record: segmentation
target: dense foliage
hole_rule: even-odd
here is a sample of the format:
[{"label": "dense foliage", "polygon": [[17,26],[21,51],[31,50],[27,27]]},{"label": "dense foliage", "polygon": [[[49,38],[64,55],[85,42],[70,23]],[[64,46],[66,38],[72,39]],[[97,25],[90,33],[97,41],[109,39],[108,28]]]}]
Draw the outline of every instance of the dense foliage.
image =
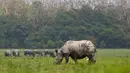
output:
[{"label": "dense foliage", "polygon": [[[73,8],[67,11],[68,10],[64,10],[60,9],[56,12],[54,16],[48,16],[42,12],[42,8],[40,4],[36,5],[36,3],[33,4],[35,5],[31,4],[33,5],[25,8],[27,9],[21,16],[17,16],[12,14],[8,15],[4,15],[2,9],[0,9],[0,48],[54,48],[61,47],[61,46],[65,41],[70,40],[92,40],[96,45],[96,47],[101,47],[110,48],[117,47],[115,48],[120,48],[124,47],[125,48],[129,48],[130,46],[130,30],[123,25],[125,22],[123,20],[119,20],[116,13],[115,13],[113,9],[107,9],[105,12],[94,9],[86,5],[82,6],[82,8],[80,9],[75,9]],[[37,14],[38,12],[38,16]]]}]

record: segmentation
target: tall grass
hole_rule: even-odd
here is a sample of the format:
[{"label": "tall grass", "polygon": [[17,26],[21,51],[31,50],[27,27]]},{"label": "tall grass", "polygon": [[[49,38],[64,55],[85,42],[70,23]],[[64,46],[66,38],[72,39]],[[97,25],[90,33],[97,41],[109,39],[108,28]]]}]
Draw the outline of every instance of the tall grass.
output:
[{"label": "tall grass", "polygon": [[45,57],[34,57],[36,58],[28,57],[23,57],[25,56],[14,58],[16,57],[4,57],[1,51],[0,58],[0,73],[130,73],[130,52],[129,52],[130,50],[123,50],[123,51],[116,49],[118,50],[98,50],[97,59],[97,60],[96,64],[90,65],[87,64],[87,59],[85,58],[81,60],[78,60],[78,64],[75,64],[70,57],[70,60],[68,64],[66,64],[65,65],[64,60],[61,65],[57,65],[52,62],[56,59],[55,58]]}]

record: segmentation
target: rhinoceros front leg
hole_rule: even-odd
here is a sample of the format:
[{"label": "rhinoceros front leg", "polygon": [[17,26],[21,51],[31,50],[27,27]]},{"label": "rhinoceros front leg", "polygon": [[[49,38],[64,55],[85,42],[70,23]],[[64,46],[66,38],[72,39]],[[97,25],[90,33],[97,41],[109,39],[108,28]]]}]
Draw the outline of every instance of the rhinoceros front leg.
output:
[{"label": "rhinoceros front leg", "polygon": [[69,61],[69,56],[65,56],[65,63],[68,63]]},{"label": "rhinoceros front leg", "polygon": [[68,63],[69,61],[69,54],[64,54],[65,59],[65,63]]}]

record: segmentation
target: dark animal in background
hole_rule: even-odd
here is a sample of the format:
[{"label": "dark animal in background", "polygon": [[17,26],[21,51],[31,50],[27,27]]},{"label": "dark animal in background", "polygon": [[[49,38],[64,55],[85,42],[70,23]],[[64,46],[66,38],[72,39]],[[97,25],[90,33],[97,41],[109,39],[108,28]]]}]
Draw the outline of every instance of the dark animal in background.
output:
[{"label": "dark animal in background", "polygon": [[8,51],[4,52],[4,56],[8,56],[7,57],[11,56],[11,51],[10,50],[6,50]]},{"label": "dark animal in background", "polygon": [[12,51],[12,55],[16,57],[19,57],[20,55],[20,53],[18,49],[16,49]]},{"label": "dark animal in background", "polygon": [[24,50],[24,56],[31,56],[35,57],[35,52],[32,50],[26,50],[28,49]]},{"label": "dark animal in background", "polygon": [[94,45],[91,41],[87,40],[82,40],[78,41],[68,41],[60,48],[62,49],[56,50],[55,49],[57,56],[55,63],[58,64],[60,64],[65,56],[66,63],[68,63],[69,59],[70,56],[76,63],[77,61],[77,59],[81,59],[86,57],[86,55],[89,59],[89,63],[95,63],[96,61],[95,56],[96,50]]}]

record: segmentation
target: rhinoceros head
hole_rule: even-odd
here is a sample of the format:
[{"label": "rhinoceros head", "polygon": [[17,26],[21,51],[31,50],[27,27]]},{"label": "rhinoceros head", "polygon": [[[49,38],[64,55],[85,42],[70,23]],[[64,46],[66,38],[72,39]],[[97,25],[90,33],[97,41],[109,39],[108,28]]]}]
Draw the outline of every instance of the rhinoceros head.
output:
[{"label": "rhinoceros head", "polygon": [[56,58],[55,62],[56,64],[60,64],[63,59],[63,56],[62,49],[58,49],[60,50],[55,50],[56,54]]}]

